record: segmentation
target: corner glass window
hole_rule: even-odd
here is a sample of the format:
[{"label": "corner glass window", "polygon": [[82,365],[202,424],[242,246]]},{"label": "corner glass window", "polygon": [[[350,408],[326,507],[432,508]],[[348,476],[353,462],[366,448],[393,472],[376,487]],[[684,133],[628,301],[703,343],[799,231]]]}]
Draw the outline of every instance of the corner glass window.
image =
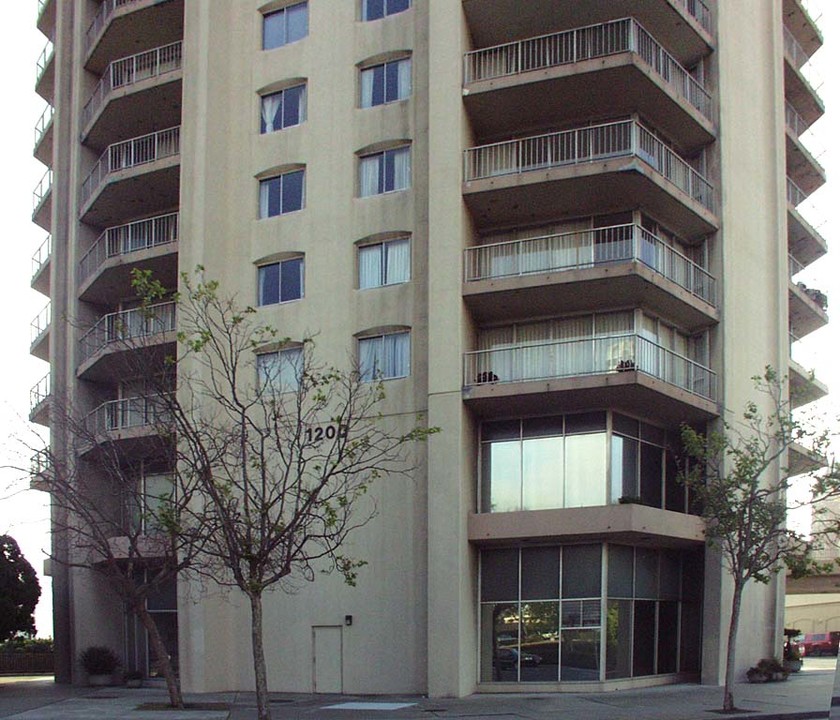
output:
[{"label": "corner glass window", "polygon": [[258,302],[259,306],[281,303],[299,299],[303,297],[304,287],[304,259],[300,257],[258,267]]},{"label": "corner glass window", "polygon": [[370,21],[380,19],[384,17],[402,12],[408,9],[411,4],[410,0],[362,0],[362,21]]},{"label": "corner glass window", "polygon": [[304,84],[288,88],[281,91],[261,96],[260,133],[264,134],[301,124],[306,120],[306,87]]},{"label": "corner glass window", "polygon": [[260,219],[289,213],[304,208],[304,170],[298,170],[260,181],[259,214]]},{"label": "corner glass window", "polygon": [[366,108],[406,99],[411,95],[411,58],[397,60],[361,69],[361,96],[360,107]]},{"label": "corner glass window", "polygon": [[308,35],[308,1],[291,5],[277,11],[266,14],[263,18],[263,39],[262,46],[263,50],[268,50],[283,46],[302,39]]}]

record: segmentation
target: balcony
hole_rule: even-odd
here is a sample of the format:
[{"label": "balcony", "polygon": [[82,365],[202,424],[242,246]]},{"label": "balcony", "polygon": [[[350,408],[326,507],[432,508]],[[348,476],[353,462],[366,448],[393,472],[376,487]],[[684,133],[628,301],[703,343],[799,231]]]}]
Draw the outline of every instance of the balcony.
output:
[{"label": "balcony", "polygon": [[51,264],[51,235],[48,235],[36,251],[32,258],[32,266],[31,287],[42,294],[49,296],[50,292]]},{"label": "balcony", "polygon": [[167,210],[178,203],[180,167],[180,126],[110,145],[99,159],[83,183],[81,191],[81,220],[87,223],[103,226],[117,224],[127,216],[141,216]]},{"label": "balcony", "polygon": [[802,142],[801,137],[808,129],[807,123],[790,103],[786,103],[785,111],[786,127],[786,174],[802,192],[809,195],[826,182],[825,170]]},{"label": "balcony", "polygon": [[94,452],[100,444],[117,443],[124,454],[140,454],[153,453],[161,448],[161,441],[166,444],[170,435],[171,426],[168,402],[160,396],[149,397],[134,397],[104,402],[86,416],[84,422],[85,429],[91,439],[80,442],[79,452],[84,455]]},{"label": "balcony", "polygon": [[815,75],[812,67],[808,64],[809,56],[789,30],[784,28],[784,55],[785,59],[784,78],[785,97],[809,126],[822,116],[824,112],[824,105],[816,90],[823,84]]},{"label": "balcony", "polygon": [[711,324],[717,319],[715,277],[639,225],[629,224],[478,246],[465,250],[465,281],[463,289],[464,299],[477,323],[550,315],[560,306],[568,313],[609,306],[641,306],[649,304],[681,326],[692,331]]},{"label": "balcony", "polygon": [[34,157],[40,161],[45,165],[52,166],[53,138],[53,127],[54,109],[52,105],[48,104],[36,123],[34,130],[35,138],[33,153]]},{"label": "balcony", "polygon": [[789,330],[797,338],[801,338],[826,325],[829,321],[827,313],[828,300],[826,295],[821,291],[814,288],[808,288],[803,282],[795,283],[791,280],[789,284]]},{"label": "balcony", "polygon": [[806,5],[805,0],[783,0],[783,16],[784,26],[796,41],[806,55],[810,57],[823,45],[823,39],[820,30]]},{"label": "balcony", "polygon": [[809,371],[795,361],[791,359],[789,370],[789,391],[791,408],[795,409],[825,397],[829,393],[826,385],[815,377],[813,371]]},{"label": "balcony", "polygon": [[37,19],[37,28],[41,33],[50,38],[55,37],[56,19],[56,12],[58,0],[38,0]]},{"label": "balcony", "polygon": [[50,104],[53,104],[54,99],[55,81],[55,49],[52,42],[48,41],[41,53],[36,63],[36,71],[35,92]]},{"label": "balcony", "polygon": [[538,37],[474,51],[465,55],[464,74],[465,100],[475,135],[481,138],[508,137],[513,133],[539,129],[546,124],[546,119],[584,121],[591,117],[627,116],[635,112],[657,119],[657,127],[687,150],[694,150],[714,140],[713,104],[711,96],[633,17]]},{"label": "balcony", "polygon": [[82,139],[94,147],[102,147],[110,140],[141,135],[153,131],[156,127],[174,125],[180,122],[182,42],[174,43],[114,61],[108,66],[82,112]]},{"label": "balcony", "polygon": [[524,225],[551,221],[559,217],[618,212],[633,204],[647,208],[667,225],[678,230],[691,241],[707,235],[717,229],[714,188],[702,175],[636,120],[624,120],[470,148],[464,154],[464,197],[478,228],[489,228],[503,225]]},{"label": "balcony", "polygon": [[[166,302],[143,308],[139,308],[106,314],[79,339],[79,364],[78,375],[87,379],[106,379],[130,374],[129,365],[133,364],[138,370],[152,361],[152,357],[166,351],[165,346],[175,343],[176,315],[176,302]],[[127,360],[127,354],[131,354],[131,361]]]},{"label": "balcony", "polygon": [[178,247],[178,213],[170,213],[106,229],[82,258],[78,266],[77,278],[80,298],[87,302],[105,303],[120,295],[131,283],[131,275],[134,269],[147,269],[166,287],[175,287],[177,283],[177,265],[172,258]]},{"label": "balcony", "polygon": [[52,169],[48,168],[36,187],[33,192],[33,206],[32,221],[43,229],[49,232],[51,230],[52,210],[52,205],[51,201],[53,176]]},{"label": "balcony", "polygon": [[807,196],[788,177],[787,182],[788,247],[790,252],[803,267],[809,265],[827,252],[827,243],[814,226],[821,224],[818,220],[812,204],[807,201]]},{"label": "balcony", "polygon": [[50,492],[50,484],[54,473],[52,457],[48,449],[34,453],[30,461],[30,489],[46,492]]},{"label": "balcony", "polygon": [[595,24],[630,16],[636,17],[643,25],[656,33],[661,43],[685,66],[690,66],[710,53],[713,43],[713,24],[710,10],[702,0],[593,0],[557,3],[553,0],[530,0],[526,3],[516,0],[461,0],[474,47],[486,47],[536,35]]},{"label": "balcony", "polygon": [[29,421],[35,423],[49,427],[50,421],[49,415],[50,409],[49,407],[51,396],[50,373],[49,372],[30,389],[30,406]]},{"label": "balcony", "polygon": [[35,317],[31,323],[31,337],[30,354],[49,362],[50,344],[51,306],[49,301],[39,314]]},{"label": "balcony", "polygon": [[466,353],[464,357],[464,399],[478,415],[529,415],[562,406],[564,412],[595,407],[609,407],[656,417],[667,423],[706,421],[716,415],[716,376],[710,369],[637,334],[630,333],[582,340],[558,341]]},{"label": "balcony", "polygon": [[138,52],[177,41],[183,38],[183,0],[171,0],[165,3],[158,0],[103,0],[86,31],[84,43],[86,58],[85,67],[95,73],[101,74],[110,61],[124,54],[126,48],[134,48]]}]

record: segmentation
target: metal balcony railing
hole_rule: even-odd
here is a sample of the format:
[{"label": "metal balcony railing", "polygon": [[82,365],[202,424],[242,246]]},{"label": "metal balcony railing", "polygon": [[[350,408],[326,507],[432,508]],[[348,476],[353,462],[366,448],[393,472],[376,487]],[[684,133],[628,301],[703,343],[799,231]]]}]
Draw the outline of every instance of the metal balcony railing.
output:
[{"label": "metal balcony railing", "polygon": [[139,0],[103,0],[86,32],[85,45],[85,51],[90,52],[94,42],[98,37],[103,28],[104,28],[117,8],[137,2]]},{"label": "metal balcony railing", "polygon": [[710,33],[712,32],[712,21],[711,12],[707,5],[701,0],[675,0],[675,2],[687,10],[690,15],[696,19],[703,29]]},{"label": "metal balcony railing", "polygon": [[824,82],[822,78],[810,62],[810,56],[799,43],[787,27],[783,29],[784,37],[784,49],[793,66],[798,71],[809,86],[815,95]]},{"label": "metal balcony railing", "polygon": [[808,195],[797,186],[795,182],[788,177],[786,180],[786,190],[787,202],[816,230],[820,228],[826,221],[824,214],[820,211],[814,203],[808,199]]},{"label": "metal balcony railing", "polygon": [[48,301],[46,305],[31,322],[31,344],[34,344],[43,333],[49,328],[51,321],[51,305]]},{"label": "metal balcony railing", "polygon": [[109,174],[154,162],[161,159],[178,155],[180,150],[180,126],[171,128],[110,145],[101,156],[83,183],[81,200],[83,204],[91,197]]},{"label": "metal balcony railing", "polygon": [[698,396],[712,400],[716,400],[716,376],[710,369],[702,365],[637,334],[622,334],[580,340],[558,341],[466,353],[464,357],[464,386],[471,386],[497,382],[506,383],[603,374],[636,370]]},{"label": "metal balcony railing", "polygon": [[668,84],[674,94],[684,99],[708,119],[712,119],[712,98],[702,85],[684,68],[632,17],[614,21],[542,36],[473,51],[465,54],[464,84],[558,66],[629,52],[637,54],[656,76]]},{"label": "metal balcony railing", "polygon": [[37,185],[33,192],[33,214],[47,198],[52,188],[53,175],[52,168],[48,168]]},{"label": "metal balcony railing", "polygon": [[54,115],[54,107],[48,103],[46,107],[36,123],[34,128],[35,138],[34,146],[35,144],[36,148],[43,138],[52,123]]},{"label": "metal balcony railing", "polygon": [[160,396],[135,397],[109,401],[103,403],[88,414],[85,419],[85,429],[92,434],[100,434],[120,430],[132,428],[150,427],[162,424],[168,424],[170,416],[167,400]]},{"label": "metal balcony railing", "polygon": [[50,0],[38,0],[37,11],[37,17],[41,18],[40,17],[44,11],[47,5]]},{"label": "metal balcony railing", "polygon": [[173,301],[146,307],[111,313],[104,316],[79,339],[80,359],[82,363],[110,345],[127,343],[131,341],[149,337],[175,330],[176,322],[176,305]]},{"label": "metal balcony railing", "polygon": [[466,181],[574,165],[605,161],[612,158],[634,156],[638,157],[678,189],[714,213],[714,187],[699,173],[641,124],[632,119],[469,148],[464,155],[464,176]]},{"label": "metal balcony railing", "polygon": [[822,155],[825,149],[819,145],[814,134],[809,128],[806,122],[789,102],[785,102],[785,118],[786,126],[811,155],[815,161]]},{"label": "metal balcony railing", "polygon": [[790,278],[794,277],[805,269],[805,266],[797,260],[793,255],[789,254],[788,256],[789,266],[789,274]]},{"label": "metal balcony railing", "polygon": [[48,398],[51,392],[50,377],[49,371],[44,377],[40,379],[37,384],[30,389],[30,411],[34,410],[37,406]]},{"label": "metal balcony railing", "polygon": [[49,451],[45,449],[35,453],[30,460],[30,474],[33,476],[45,476],[52,472],[53,466],[52,457]]},{"label": "metal balcony railing", "polygon": [[177,212],[145,219],[106,229],[81,259],[78,268],[78,283],[82,283],[102,266],[108,258],[126,255],[177,241],[178,237],[178,222],[179,216]]},{"label": "metal balcony railing", "polygon": [[181,67],[182,53],[182,41],[174,43],[114,61],[107,67],[95,89],[82,111],[82,128],[86,127],[95,114],[102,107],[112,90],[130,86],[136,83],[174,71]]},{"label": "metal balcony railing", "polygon": [[709,304],[716,305],[715,277],[638,224],[626,224],[616,226],[543,236],[472,247],[465,250],[465,278],[467,282],[538,273],[576,270],[626,262],[640,262]]},{"label": "metal balcony railing", "polygon": [[51,255],[51,235],[48,234],[45,239],[37,249],[32,258],[32,277],[35,278],[45,265],[49,262]]},{"label": "metal balcony railing", "polygon": [[37,60],[36,65],[36,86],[43,76],[50,62],[54,56],[54,44],[48,40]]}]

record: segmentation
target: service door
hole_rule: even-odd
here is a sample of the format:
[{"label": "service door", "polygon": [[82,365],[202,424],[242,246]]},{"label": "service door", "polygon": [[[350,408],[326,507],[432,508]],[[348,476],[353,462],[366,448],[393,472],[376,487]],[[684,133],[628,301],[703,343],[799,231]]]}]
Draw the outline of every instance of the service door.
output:
[{"label": "service door", "polygon": [[313,693],[342,693],[342,626],[313,626]]}]

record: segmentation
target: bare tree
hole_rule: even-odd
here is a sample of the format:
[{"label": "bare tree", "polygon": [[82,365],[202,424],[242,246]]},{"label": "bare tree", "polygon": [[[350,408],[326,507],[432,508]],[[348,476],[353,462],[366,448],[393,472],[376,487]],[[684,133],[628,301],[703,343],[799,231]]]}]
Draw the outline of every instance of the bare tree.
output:
[{"label": "bare tree", "polygon": [[[412,418],[403,430],[379,413],[386,393],[371,368],[362,376],[353,362],[347,371],[317,363],[311,338],[295,343],[256,321],[255,310],[219,296],[217,282],[195,282],[184,276],[178,303],[178,393],[165,395],[169,417],[177,437],[177,467],[201,498],[192,504],[196,525],[216,529],[204,536],[198,568],[219,584],[238,588],[249,600],[254,671],[259,719],[270,719],[266,664],[263,643],[263,594],[272,589],[290,590],[296,583],[313,581],[319,572],[338,571],[351,586],[365,560],[347,555],[343,549],[347,536],[373,519],[376,507],[366,494],[372,482],[383,476],[405,475],[411,471],[410,446],[433,433]],[[157,302],[165,290],[147,275],[137,273],[134,283],[147,305]]]},{"label": "bare tree", "polygon": [[770,411],[760,412],[758,402],[748,402],[738,423],[723,422],[723,430],[703,434],[688,426],[682,426],[682,440],[688,460],[681,477],[695,494],[698,509],[704,519],[707,544],[721,553],[724,566],[734,581],[727,641],[723,711],[734,710],[735,651],[744,590],[750,581],[767,584],[773,576],[788,566],[795,575],[823,572],[829,568],[813,560],[812,551],[818,547],[823,536],[834,532],[837,523],[823,522],[819,535],[804,535],[787,527],[788,511],[804,505],[819,508],[823,502],[840,494],[840,477],[834,467],[811,471],[809,497],[795,501],[789,493],[796,472],[792,470],[790,455],[797,445],[812,461],[812,467],[822,466],[828,448],[829,432],[792,414],[785,380],[768,366],[762,375],[753,378],[757,391]]}]

